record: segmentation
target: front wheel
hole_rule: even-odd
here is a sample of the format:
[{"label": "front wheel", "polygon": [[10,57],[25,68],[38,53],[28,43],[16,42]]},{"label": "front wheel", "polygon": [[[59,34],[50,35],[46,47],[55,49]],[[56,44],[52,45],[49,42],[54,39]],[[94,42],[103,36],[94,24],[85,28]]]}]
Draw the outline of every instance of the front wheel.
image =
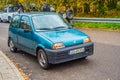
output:
[{"label": "front wheel", "polygon": [[14,44],[12,40],[9,40],[8,45],[9,43],[10,51],[15,52],[17,52],[17,49]]},{"label": "front wheel", "polygon": [[48,62],[47,56],[44,50],[40,49],[39,49],[37,53],[37,58],[39,63],[41,67],[41,68],[46,69],[48,69],[50,65]]}]

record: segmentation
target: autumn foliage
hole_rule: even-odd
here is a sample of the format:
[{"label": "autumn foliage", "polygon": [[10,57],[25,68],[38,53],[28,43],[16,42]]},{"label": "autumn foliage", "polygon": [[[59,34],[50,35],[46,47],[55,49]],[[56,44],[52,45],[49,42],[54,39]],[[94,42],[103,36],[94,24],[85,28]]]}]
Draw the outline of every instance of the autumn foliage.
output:
[{"label": "autumn foliage", "polygon": [[37,11],[41,11],[41,7],[43,2],[45,1],[49,4],[50,4],[54,5],[52,6],[57,10],[55,11],[64,10],[68,7],[66,6],[70,6],[74,11],[76,16],[85,16],[83,15],[88,16],[86,15],[91,16],[97,16],[95,17],[104,16],[102,17],[107,16],[111,16],[115,15],[119,16],[120,14],[119,9],[120,11],[120,0],[0,0],[0,7],[2,10],[4,6],[12,4],[12,5],[16,5],[20,3],[22,3],[24,6],[26,12],[28,11],[32,11],[33,9]]}]

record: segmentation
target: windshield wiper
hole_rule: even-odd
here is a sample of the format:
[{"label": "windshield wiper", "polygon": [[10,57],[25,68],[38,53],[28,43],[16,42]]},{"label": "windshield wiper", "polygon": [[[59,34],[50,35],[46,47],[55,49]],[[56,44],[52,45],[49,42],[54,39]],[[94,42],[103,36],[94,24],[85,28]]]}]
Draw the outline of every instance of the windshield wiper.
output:
[{"label": "windshield wiper", "polygon": [[51,28],[39,28],[36,30],[51,30]]},{"label": "windshield wiper", "polygon": [[53,28],[54,29],[66,29],[68,27],[64,26],[61,26]]}]

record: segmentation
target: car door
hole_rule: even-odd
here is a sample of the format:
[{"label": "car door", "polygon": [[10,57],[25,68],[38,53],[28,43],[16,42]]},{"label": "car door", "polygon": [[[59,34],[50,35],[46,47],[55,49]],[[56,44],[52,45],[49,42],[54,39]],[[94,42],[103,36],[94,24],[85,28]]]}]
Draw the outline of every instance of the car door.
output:
[{"label": "car door", "polygon": [[14,16],[11,23],[10,22],[9,33],[9,39],[13,39],[12,40],[17,48],[18,37],[17,34],[18,36],[19,24],[20,16],[18,15],[16,16]]},{"label": "car door", "polygon": [[34,49],[33,51],[34,47],[34,43],[33,34],[34,34],[32,30],[32,27],[30,22],[30,18],[27,16],[22,16],[20,22],[20,28],[18,34],[18,40],[19,48],[24,51],[32,54],[34,53]]}]

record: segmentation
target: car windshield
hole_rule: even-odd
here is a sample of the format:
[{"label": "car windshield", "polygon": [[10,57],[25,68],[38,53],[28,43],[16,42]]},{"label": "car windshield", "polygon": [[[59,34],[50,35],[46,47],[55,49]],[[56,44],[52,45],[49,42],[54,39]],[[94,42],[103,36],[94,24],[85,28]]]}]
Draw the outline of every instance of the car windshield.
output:
[{"label": "car windshield", "polygon": [[58,15],[38,15],[40,16],[36,15],[38,16],[33,16],[32,18],[34,26],[36,31],[43,30],[56,30],[65,29],[69,28],[69,23],[64,19]]}]

